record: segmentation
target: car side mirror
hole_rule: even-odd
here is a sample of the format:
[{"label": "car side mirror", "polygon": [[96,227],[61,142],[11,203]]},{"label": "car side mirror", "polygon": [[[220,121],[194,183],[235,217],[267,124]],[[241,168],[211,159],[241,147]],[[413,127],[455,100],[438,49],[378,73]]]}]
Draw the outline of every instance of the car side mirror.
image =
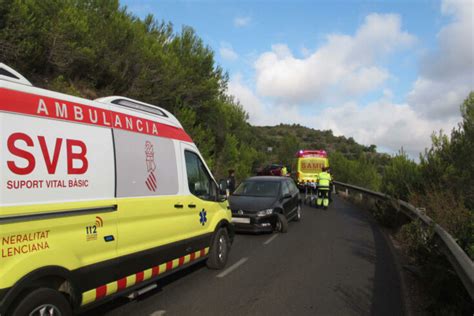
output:
[{"label": "car side mirror", "polygon": [[287,193],[282,196],[282,200],[284,200],[292,197],[291,194]]},{"label": "car side mirror", "polygon": [[227,194],[227,190],[228,186],[227,184],[227,180],[223,179],[222,179],[220,180],[219,181],[219,194],[222,195],[226,196]]},{"label": "car side mirror", "polygon": [[219,203],[225,202],[227,199],[227,195],[225,194],[219,194],[217,200]]}]

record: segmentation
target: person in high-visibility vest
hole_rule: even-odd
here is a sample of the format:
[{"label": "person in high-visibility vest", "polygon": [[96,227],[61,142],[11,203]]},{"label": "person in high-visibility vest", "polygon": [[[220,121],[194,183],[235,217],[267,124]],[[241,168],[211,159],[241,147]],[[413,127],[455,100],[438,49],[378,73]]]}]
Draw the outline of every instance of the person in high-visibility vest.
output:
[{"label": "person in high-visibility vest", "polygon": [[322,171],[318,175],[318,188],[317,205],[318,207],[323,206],[327,208],[329,204],[329,196],[332,179],[332,178],[329,172],[327,172],[329,168],[328,167],[324,167]]},{"label": "person in high-visibility vest", "polygon": [[287,176],[288,171],[287,170],[286,166],[283,166],[281,169],[281,176]]}]

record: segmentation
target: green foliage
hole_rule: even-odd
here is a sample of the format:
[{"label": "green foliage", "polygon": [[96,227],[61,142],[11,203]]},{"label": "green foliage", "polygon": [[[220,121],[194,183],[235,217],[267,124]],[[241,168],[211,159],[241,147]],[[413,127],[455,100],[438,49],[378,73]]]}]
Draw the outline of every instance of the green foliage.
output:
[{"label": "green foliage", "polygon": [[431,148],[427,149],[424,154],[420,156],[420,165],[422,177],[425,179],[425,191],[429,190],[433,187],[447,187],[459,198],[463,199],[466,207],[471,210],[474,210],[474,183],[473,185],[474,174],[474,92],[471,92],[461,107],[461,111],[463,119],[462,123],[456,128],[451,131],[451,138],[442,133],[432,135],[432,144]]},{"label": "green foliage", "polygon": [[400,230],[398,234],[399,239],[403,242],[405,246],[404,250],[411,258],[415,259],[416,263],[420,265],[428,264],[428,259],[434,255],[432,255],[435,250],[436,246],[433,240],[434,236],[434,232],[433,227],[426,229],[420,221],[414,221],[410,223],[403,226]]},{"label": "green foliage", "polygon": [[377,170],[377,166],[368,154],[362,154],[355,160],[346,158],[341,152],[332,152],[329,156],[332,171],[335,180],[356,185],[376,191],[379,190],[381,182],[381,176]]},{"label": "green foliage", "polygon": [[296,152],[301,148],[298,138],[294,135],[291,134],[281,139],[276,149],[276,153],[279,158],[278,162],[286,166],[291,166],[293,162]]},{"label": "green foliage", "polygon": [[425,288],[430,299],[430,303],[427,312],[433,315],[469,315],[472,310],[472,302],[469,296],[445,255],[441,252],[436,243],[433,227],[426,227],[419,221],[414,221],[403,226],[398,233],[398,238],[403,244],[404,251],[421,270],[419,275],[425,284]]},{"label": "green foliage", "polygon": [[386,193],[395,198],[405,200],[403,201],[408,201],[411,193],[415,190],[419,190],[422,182],[421,176],[418,165],[413,161],[409,159],[406,153],[402,149],[397,155],[393,157],[383,170],[381,190]]}]

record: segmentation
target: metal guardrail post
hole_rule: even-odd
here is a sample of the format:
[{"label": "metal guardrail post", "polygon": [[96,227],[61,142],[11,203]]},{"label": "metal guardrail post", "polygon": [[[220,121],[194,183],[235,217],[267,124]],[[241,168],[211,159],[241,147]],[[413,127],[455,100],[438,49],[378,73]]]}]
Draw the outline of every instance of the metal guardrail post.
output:
[{"label": "metal guardrail post", "polygon": [[[412,220],[419,219],[425,226],[433,226],[438,243],[441,247],[444,254],[450,263],[472,299],[474,300],[474,264],[473,262],[457,243],[453,237],[443,228],[437,224],[422,210],[405,201],[397,200],[397,202],[402,212]],[[349,184],[336,181],[333,181],[335,185],[345,188],[346,193],[348,196],[348,190],[350,189],[360,193],[361,195],[364,194],[384,200],[389,200],[393,198],[385,194]]]}]

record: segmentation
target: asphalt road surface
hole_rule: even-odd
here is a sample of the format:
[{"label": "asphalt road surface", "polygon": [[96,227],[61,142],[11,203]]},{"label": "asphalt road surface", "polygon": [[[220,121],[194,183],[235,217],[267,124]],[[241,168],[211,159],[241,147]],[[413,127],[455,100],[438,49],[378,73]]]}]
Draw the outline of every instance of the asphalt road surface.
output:
[{"label": "asphalt road surface", "polygon": [[220,271],[210,270],[202,263],[161,280],[158,288],[134,300],[122,299],[116,300],[87,313],[87,315],[153,315],[352,315],[404,315],[399,276],[388,242],[374,221],[365,213],[337,196],[327,211],[304,207],[302,222],[291,222],[287,234],[237,235],[232,248],[226,269]]}]

